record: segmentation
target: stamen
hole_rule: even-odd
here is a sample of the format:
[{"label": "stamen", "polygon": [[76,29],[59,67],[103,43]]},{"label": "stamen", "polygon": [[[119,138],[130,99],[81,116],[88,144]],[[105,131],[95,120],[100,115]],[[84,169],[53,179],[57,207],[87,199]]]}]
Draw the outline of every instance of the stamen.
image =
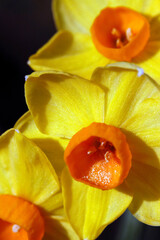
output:
[{"label": "stamen", "polygon": [[107,151],[104,155],[105,161],[108,162],[109,162],[110,158],[110,152]]},{"label": "stamen", "polygon": [[19,225],[15,224],[12,226],[12,232],[16,233],[19,232],[19,231],[21,228]]},{"label": "stamen", "polygon": [[126,31],[126,38],[128,42],[130,42],[132,38],[133,34],[131,28],[128,28]]},{"label": "stamen", "polygon": [[97,150],[98,149],[94,146],[90,146],[90,147],[87,153],[89,155],[95,153]]},{"label": "stamen", "polygon": [[111,32],[112,35],[118,38],[122,37],[121,36],[120,32],[115,28],[113,28]]},{"label": "stamen", "polygon": [[119,48],[123,47],[123,44],[119,38],[116,40],[116,47]]},{"label": "stamen", "polygon": [[106,141],[104,141],[100,142],[99,150],[100,149],[104,149],[105,145],[106,145]]}]

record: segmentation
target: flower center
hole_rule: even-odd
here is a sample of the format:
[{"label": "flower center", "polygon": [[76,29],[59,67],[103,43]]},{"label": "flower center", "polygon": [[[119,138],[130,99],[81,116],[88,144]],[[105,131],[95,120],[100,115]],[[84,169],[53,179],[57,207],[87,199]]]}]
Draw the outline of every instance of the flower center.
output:
[{"label": "flower center", "polygon": [[15,196],[7,195],[0,195],[0,239],[3,240],[41,240],[44,234],[44,221],[37,207],[31,203],[25,200]]},{"label": "flower center", "polygon": [[126,29],[125,33],[121,33],[120,31],[115,28],[113,28],[111,32],[112,36],[113,36],[115,48],[120,48],[124,46],[129,43],[132,39],[133,38],[133,34],[131,28]]},{"label": "flower center", "polygon": [[100,14],[96,17],[91,27],[91,33],[93,42],[98,51],[103,55],[108,58],[113,59],[119,61],[131,61],[131,59],[139,54],[143,50],[146,45],[150,35],[150,27],[148,22],[146,18],[137,12],[128,8],[124,7],[110,8],[109,7],[102,10]]},{"label": "flower center", "polygon": [[77,180],[87,184],[91,186],[96,187],[102,189],[110,189],[115,187],[121,184],[127,176],[129,172],[131,165],[131,155],[129,147],[124,134],[118,128],[101,123],[93,123],[87,127],[82,129],[73,136],[68,145],[65,151],[64,158],[69,168],[71,175]]}]

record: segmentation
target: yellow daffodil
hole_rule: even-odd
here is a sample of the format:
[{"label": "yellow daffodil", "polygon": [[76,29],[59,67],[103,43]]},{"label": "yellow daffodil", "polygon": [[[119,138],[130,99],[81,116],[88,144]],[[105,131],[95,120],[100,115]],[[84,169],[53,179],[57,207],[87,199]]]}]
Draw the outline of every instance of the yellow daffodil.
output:
[{"label": "yellow daffodil", "polygon": [[10,129],[0,137],[0,240],[32,240],[69,239],[79,239],[70,225],[66,220],[63,213],[63,208],[62,197],[59,180],[51,164],[43,152],[34,144],[20,133],[19,130],[14,129]]},{"label": "yellow daffodil", "polygon": [[89,78],[96,67],[102,66],[117,61],[130,61],[136,64],[159,83],[160,83],[160,72],[159,68],[160,54],[160,36],[159,32],[160,24],[160,0],[151,1],[139,0],[138,1],[122,0],[117,1],[113,0],[97,0],[93,1],[89,0],[82,1],[76,0],[52,0],[52,6],[54,19],[59,32],[52,37],[38,52],[30,57],[29,64],[34,70],[61,70]]},{"label": "yellow daffodil", "polygon": [[[62,188],[65,211],[69,221],[76,232],[81,239],[96,239],[105,227],[117,218],[129,207],[129,209],[135,217],[144,223],[157,226],[160,225],[160,161],[159,157],[160,147],[160,92],[159,87],[151,78],[144,74],[139,74],[139,69],[133,65],[119,64],[113,64],[107,67],[95,69],[90,81],[77,76],[61,72],[52,71],[40,72],[35,72],[28,76],[25,86],[26,96],[27,103],[30,111],[21,118],[16,125],[22,132],[42,147],[44,151],[48,152],[51,158],[52,152],[50,139],[55,139],[55,144],[61,148],[61,153],[58,153],[59,148],[55,149],[56,156],[58,156],[58,161],[53,160],[53,165],[58,166],[59,172],[59,177],[62,170]],[[62,159],[62,149],[65,149],[64,159]],[[64,165],[64,160],[69,167],[62,169]]]}]

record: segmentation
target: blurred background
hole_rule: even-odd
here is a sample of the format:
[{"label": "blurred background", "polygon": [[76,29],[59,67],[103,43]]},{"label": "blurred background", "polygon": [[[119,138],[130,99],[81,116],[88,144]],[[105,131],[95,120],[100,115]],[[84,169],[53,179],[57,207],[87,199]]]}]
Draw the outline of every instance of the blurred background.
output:
[{"label": "blurred background", "polygon": [[[1,105],[0,128],[0,133],[2,133],[13,126],[20,116],[27,111],[27,107],[25,103],[24,92],[24,77],[33,71],[27,66],[27,61],[30,55],[36,52],[56,31],[51,11],[51,0],[0,0],[0,31],[1,35],[0,40],[0,48],[1,72],[0,80],[1,78],[0,91]],[[160,227],[151,227],[138,222],[127,210],[120,218],[106,228],[105,230],[98,239],[99,240],[107,239],[118,240],[160,240]]]},{"label": "blurred background", "polygon": [[0,132],[2,133],[9,128],[11,128],[17,120],[27,109],[25,102],[24,95],[24,76],[32,72],[30,68],[27,65],[27,61],[29,56],[34,53],[52,36],[55,31],[54,23],[51,12],[51,1],[49,0],[0,0],[0,49],[1,71],[1,83],[0,87],[1,91],[0,95],[1,97],[1,109],[0,128]]}]

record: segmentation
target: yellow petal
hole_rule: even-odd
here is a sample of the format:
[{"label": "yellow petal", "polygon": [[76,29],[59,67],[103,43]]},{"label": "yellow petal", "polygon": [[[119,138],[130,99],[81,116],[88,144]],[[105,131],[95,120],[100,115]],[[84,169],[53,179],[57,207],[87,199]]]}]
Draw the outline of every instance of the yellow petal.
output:
[{"label": "yellow petal", "polygon": [[52,239],[59,240],[80,240],[80,239],[73,229],[70,224],[65,218],[61,217],[49,216],[51,217],[45,218],[46,227],[45,230],[46,232],[44,238],[44,240],[54,240]]},{"label": "yellow petal", "polygon": [[128,179],[129,184],[131,185],[134,191],[134,197],[129,209],[136,218],[141,221],[147,224],[151,225],[160,226],[160,170],[159,170],[155,168],[138,162],[133,162],[133,166],[129,176]]},{"label": "yellow petal", "polygon": [[58,29],[66,29],[75,32],[81,32],[88,33],[92,23],[95,18],[103,8],[108,7],[114,7],[123,6],[128,7],[143,14],[145,14],[151,16],[153,16],[160,13],[160,5],[159,0],[153,0],[155,1],[150,0],[146,1],[147,0],[136,0],[132,1],[128,0],[117,0],[119,1],[111,0],[107,0],[109,1],[103,0],[96,0],[92,1],[88,0],[83,1],[75,0],[52,0],[52,5],[53,15]]},{"label": "yellow petal", "polygon": [[[160,97],[158,98],[149,98],[149,96],[148,95],[148,99],[143,100],[139,105],[136,110],[132,117],[121,126],[129,131],[129,133],[127,133],[128,140],[131,147],[132,154],[134,158],[138,159],[138,155],[139,157],[139,161],[144,162],[142,163],[148,164],[157,168],[160,168],[160,113]],[[137,137],[137,138],[133,135],[134,133]],[[149,160],[152,159],[152,161]]]},{"label": "yellow petal", "polygon": [[89,33],[89,30],[94,19],[98,14],[101,9],[106,5],[104,0],[100,1],[95,0],[94,2],[89,0],[86,0],[85,3],[83,1],[73,0],[54,0],[52,1],[52,5],[53,15],[58,29],[64,29],[69,30],[74,32],[78,32]]},{"label": "yellow petal", "polygon": [[52,70],[62,70],[71,73],[76,74],[80,76],[85,77],[90,79],[90,77],[94,69],[98,66],[103,66],[112,61],[107,59],[100,54],[95,48],[91,40],[90,36],[83,34],[73,34],[69,32],[65,31],[61,31],[56,34],[41,48],[37,52],[37,53],[31,56],[28,63],[33,69],[37,71]]},{"label": "yellow petal", "polygon": [[122,214],[126,209],[130,203],[132,199],[132,195],[129,189],[125,183],[115,189],[103,191],[104,190],[97,189],[76,181],[71,177],[67,169],[64,169],[62,176],[62,190],[64,198],[64,205],[67,216],[73,227],[79,236],[83,239],[94,239],[98,237],[98,236],[103,230],[106,226],[112,222]]},{"label": "yellow petal", "polygon": [[154,16],[156,17],[151,18],[149,24],[150,22],[150,38],[149,40],[150,42],[155,41],[160,41],[160,35],[159,26],[160,18],[160,14],[158,15]]},{"label": "yellow petal", "polygon": [[144,71],[154,79],[156,80],[159,85],[160,83],[160,71],[159,67],[160,57],[160,39],[159,37],[159,41],[149,41],[147,45],[141,54],[138,55],[133,61],[139,66],[144,69]]},{"label": "yellow petal", "polygon": [[[44,214],[44,216],[47,215],[48,212],[50,214],[48,215],[53,214],[55,216],[56,216],[58,211],[59,214],[57,215],[63,216],[59,212],[60,207],[61,209],[63,205],[63,199],[61,189],[60,191],[53,195],[52,195],[47,199],[40,204],[41,208],[44,209],[45,209]],[[47,209],[47,213],[46,211]]]},{"label": "yellow petal", "polygon": [[32,114],[35,122],[38,127],[42,132],[53,136],[54,135],[62,137],[69,138],[83,127],[87,126],[93,122],[102,122],[104,117],[104,94],[103,90],[96,85],[87,80],[71,75],[59,72],[40,72],[38,73],[34,73],[29,76],[26,82],[26,95],[27,103]]},{"label": "yellow petal", "polygon": [[[151,17],[156,15],[159,14],[160,10],[160,5],[159,0],[151,1],[153,0],[137,0],[133,1],[127,0],[117,0],[119,1],[112,0],[108,0],[107,2],[107,6],[111,7],[124,6],[133,9],[138,12],[145,15],[150,18]],[[104,1],[106,0],[102,0]]]},{"label": "yellow petal", "polygon": [[30,112],[27,112],[18,120],[14,127],[20,131],[24,135],[28,138],[32,140],[37,146],[41,148],[41,149],[46,155],[49,160],[53,166],[58,176],[60,176],[61,172],[65,165],[63,158],[64,152],[64,150],[68,144],[69,140],[67,139],[57,138],[55,137],[53,138],[40,132],[36,126],[32,116],[31,116]]},{"label": "yellow petal", "polygon": [[[142,101],[147,98],[159,95],[159,89],[152,80],[144,74],[138,78],[138,71],[133,69],[135,66],[128,63],[117,63],[109,65],[105,68],[99,68],[94,72],[92,76],[92,80],[104,86],[106,90],[106,99],[105,106],[106,104],[105,122],[106,124],[113,125],[117,127],[123,127],[124,122],[128,119],[132,117],[137,108]],[[129,69],[125,69],[125,67],[128,68]],[[130,65],[130,70],[129,68]]]},{"label": "yellow petal", "polygon": [[[17,130],[11,129],[2,135],[0,139],[0,194],[11,194],[16,195],[36,204],[40,205],[42,204],[54,195],[59,192],[60,188],[59,182],[56,174],[53,168],[43,152],[35,145],[29,140],[25,137]],[[52,209],[54,209],[54,202],[53,203]],[[47,203],[46,205],[46,211],[47,209]],[[57,207],[57,202],[55,208]]]}]

